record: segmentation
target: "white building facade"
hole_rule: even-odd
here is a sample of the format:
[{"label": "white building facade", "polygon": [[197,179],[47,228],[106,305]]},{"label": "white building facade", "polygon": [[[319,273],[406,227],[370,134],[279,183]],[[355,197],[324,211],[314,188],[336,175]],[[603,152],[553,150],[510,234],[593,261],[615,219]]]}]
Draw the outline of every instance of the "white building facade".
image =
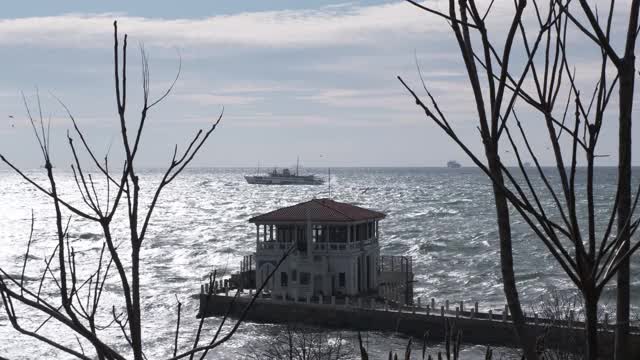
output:
[{"label": "white building facade", "polygon": [[298,300],[310,297],[343,296],[364,296],[377,293],[378,283],[379,239],[378,222],[386,216],[382,213],[328,199],[312,199],[312,200],[277,210],[251,218],[250,222],[256,225],[256,284],[261,285],[283,257],[290,250],[289,254],[266,285],[264,289],[275,297],[285,297]]}]

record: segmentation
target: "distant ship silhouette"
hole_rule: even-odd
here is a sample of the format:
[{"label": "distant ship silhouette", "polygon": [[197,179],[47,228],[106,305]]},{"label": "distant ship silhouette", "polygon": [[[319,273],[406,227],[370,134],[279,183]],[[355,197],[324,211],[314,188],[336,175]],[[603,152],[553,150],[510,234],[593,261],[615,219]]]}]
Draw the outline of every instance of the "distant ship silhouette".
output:
[{"label": "distant ship silhouette", "polygon": [[461,164],[456,161],[452,160],[447,162],[447,167],[450,168],[461,168]]}]

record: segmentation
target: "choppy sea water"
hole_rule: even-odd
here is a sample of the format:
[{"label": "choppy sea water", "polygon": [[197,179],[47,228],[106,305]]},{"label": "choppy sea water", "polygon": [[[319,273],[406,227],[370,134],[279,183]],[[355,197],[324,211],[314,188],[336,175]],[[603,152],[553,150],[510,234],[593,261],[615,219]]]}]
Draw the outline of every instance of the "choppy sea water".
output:
[{"label": "choppy sea water", "polygon": [[[331,198],[384,212],[388,217],[380,223],[382,254],[412,256],[416,275],[415,294],[425,299],[434,297],[437,302],[479,301],[481,309],[503,309],[504,301],[500,279],[498,242],[491,187],[484,175],[475,169],[413,168],[344,168],[331,170]],[[141,254],[143,315],[146,354],[149,359],[164,357],[172,353],[177,300],[183,303],[180,348],[187,351],[197,324],[195,317],[198,302],[190,297],[198,292],[201,278],[212,269],[236,271],[241,257],[255,251],[254,227],[246,221],[257,214],[317,197],[328,197],[328,186],[259,186],[247,184],[241,175],[254,173],[255,169],[226,169],[192,169],[185,172],[163,192]],[[23,263],[32,211],[36,219],[34,237],[26,271],[28,283],[36,287],[46,259],[56,245],[53,207],[43,195],[9,170],[0,170],[0,265],[11,274],[19,274]],[[514,217],[514,254],[520,294],[525,307],[541,304],[553,289],[569,292],[572,286],[552,257],[521,219]],[[256,358],[284,329],[278,325],[245,323],[228,343],[208,355],[212,359],[233,359]],[[66,358],[62,353],[13,331],[2,308],[0,316],[0,356],[23,359],[42,358]],[[69,231],[77,257],[79,273],[88,274],[93,270],[102,245],[99,227],[72,216]],[[403,350],[409,339],[395,334],[372,332],[366,335],[366,343],[374,358],[386,357],[389,350]],[[596,200],[599,205],[598,214],[605,214],[611,206],[615,169],[602,168],[596,171]],[[62,192],[74,205],[82,206],[71,172],[57,171],[58,182]],[[39,331],[72,346],[77,346],[75,338],[61,326],[50,321]],[[632,301],[636,310],[640,306],[640,256],[635,256],[632,263]],[[142,190],[148,203],[152,189],[162,174],[161,170],[141,171]],[[108,304],[122,305],[114,271],[105,289],[104,302]],[[116,327],[111,327],[103,332],[113,344],[126,341]],[[484,347],[466,346],[463,351],[469,359],[483,358]],[[205,342],[210,339],[220,320],[213,318],[205,321]],[[115,222],[118,243],[126,237],[124,218],[120,217]],[[603,296],[603,305],[611,309],[614,293],[610,288]],[[29,171],[41,184],[46,184],[44,169]],[[45,319],[24,317],[26,326],[36,327]],[[346,346],[355,344],[355,333],[343,331]],[[98,184],[98,193],[105,194],[105,184]],[[599,226],[604,227],[607,218],[599,216]],[[55,288],[48,287],[44,293],[55,294]],[[421,349],[420,341],[415,341],[416,352]],[[104,324],[110,321],[109,317],[101,319]],[[316,175],[326,172],[316,168]],[[121,246],[126,253],[126,241]],[[550,199],[542,201],[551,206]]]}]

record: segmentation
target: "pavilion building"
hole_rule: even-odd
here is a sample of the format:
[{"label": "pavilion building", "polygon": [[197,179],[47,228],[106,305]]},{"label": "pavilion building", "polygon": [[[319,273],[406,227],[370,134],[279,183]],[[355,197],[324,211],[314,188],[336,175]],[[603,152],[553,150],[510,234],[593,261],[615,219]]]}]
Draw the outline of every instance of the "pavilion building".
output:
[{"label": "pavilion building", "polygon": [[285,253],[290,253],[265,286],[265,290],[277,297],[297,300],[310,297],[345,296],[365,296],[378,294],[381,263],[379,241],[379,221],[385,218],[385,214],[375,211],[325,198],[312,200],[276,210],[251,218],[249,222],[256,225],[255,284],[261,284],[275,268]]}]

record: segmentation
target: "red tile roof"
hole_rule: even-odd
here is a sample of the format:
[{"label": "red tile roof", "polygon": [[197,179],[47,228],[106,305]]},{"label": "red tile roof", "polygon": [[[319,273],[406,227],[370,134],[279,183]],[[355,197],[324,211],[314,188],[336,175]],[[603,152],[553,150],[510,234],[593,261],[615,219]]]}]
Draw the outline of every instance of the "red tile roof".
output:
[{"label": "red tile roof", "polygon": [[309,220],[313,222],[349,222],[366,220],[381,219],[385,217],[383,213],[371,210],[345,203],[338,202],[327,198],[316,199],[279,209],[248,219],[252,223],[285,222],[303,222]]}]

